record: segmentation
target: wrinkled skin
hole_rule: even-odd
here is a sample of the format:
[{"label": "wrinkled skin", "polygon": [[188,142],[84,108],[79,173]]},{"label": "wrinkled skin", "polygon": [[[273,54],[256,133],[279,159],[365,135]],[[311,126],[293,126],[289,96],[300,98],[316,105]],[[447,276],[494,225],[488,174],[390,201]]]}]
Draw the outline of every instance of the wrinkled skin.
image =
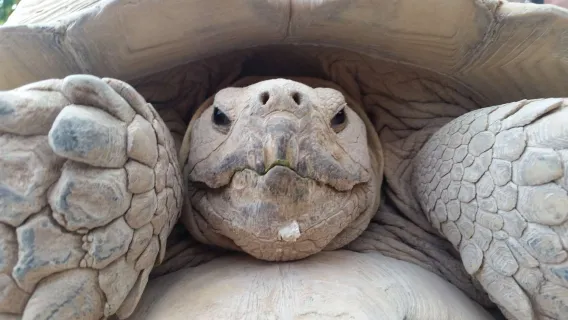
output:
[{"label": "wrinkled skin", "polygon": [[220,91],[198,111],[184,140],[189,155],[182,161],[189,192],[182,220],[195,237],[205,243],[243,251],[259,259],[283,261],[303,258],[325,249],[333,249],[344,246],[361,234],[378,207],[382,160],[370,150],[368,139],[377,144],[376,135],[368,138],[365,124],[359,115],[349,106],[341,92],[328,88],[312,88],[300,83],[282,79],[264,81],[244,88],[228,88]]},{"label": "wrinkled skin", "polygon": [[[379,307],[388,319],[424,319],[424,312],[434,318],[490,319],[478,303],[487,306],[471,279],[475,279],[509,319],[563,319],[565,307],[566,225],[568,221],[565,162],[567,151],[565,121],[568,110],[567,100],[558,98],[527,100],[474,110],[452,120],[424,140],[424,145],[409,144],[410,150],[421,150],[412,159],[411,178],[403,184],[430,224],[458,250],[467,278],[454,266],[452,256],[440,254],[445,245],[406,221],[386,200],[377,211],[384,156],[375,131],[357,104],[342,92],[281,80],[263,81],[249,87],[224,89],[198,110],[181,145],[180,162],[186,169],[182,176],[174,157],[174,142],[159,114],[131,87],[119,81],[88,76],[72,76],[65,79],[41,82],[3,94],[5,111],[0,128],[11,143],[3,144],[3,188],[24,193],[23,184],[43,186],[25,195],[30,202],[43,201],[50,207],[41,211],[3,210],[3,253],[7,257],[3,271],[4,290],[0,302],[1,312],[23,313],[23,319],[99,319],[116,314],[121,320],[129,317],[137,305],[154,264],[164,260],[166,240],[185,200],[194,210],[185,209],[184,219],[194,237],[201,242],[243,251],[263,260],[293,260],[340,247],[365,253],[347,258],[346,249],[329,256],[329,264],[346,263],[361,288],[374,288],[378,291],[366,295],[374,304],[394,300],[395,309]],[[185,308],[188,299],[214,313],[211,301],[221,297],[211,285],[211,277],[196,277],[196,288],[175,298],[160,290],[161,304],[170,308],[179,297]],[[41,153],[40,165],[55,161],[49,176],[22,175],[10,175],[10,163],[26,163],[18,146]],[[251,273],[245,260],[226,259],[239,285],[230,296],[243,297],[252,289],[239,272]],[[249,258],[263,270],[272,265],[279,273],[269,279],[256,278],[261,287],[271,290],[291,279],[280,270],[289,269],[292,263],[264,264]],[[363,258],[389,255],[429,270],[415,281],[396,259],[387,265]],[[333,292],[342,289],[318,290],[308,284],[299,295],[323,291],[327,304],[312,306],[315,312],[328,310],[328,304],[346,304]],[[455,304],[444,298],[454,295],[429,290],[433,280],[446,282],[465,292]],[[431,305],[423,295],[408,296],[409,288],[424,290],[445,308],[439,315],[419,310],[421,305]],[[326,271],[316,263],[319,255],[305,259],[296,276]],[[343,273],[332,271],[327,276],[308,279],[314,283],[325,283]],[[41,112],[51,95],[56,97],[52,113]],[[142,302],[140,312],[154,308],[160,301]],[[167,255],[185,259],[174,243]],[[221,272],[217,284],[225,287],[230,273]],[[257,297],[251,312],[264,310]],[[259,203],[257,211],[250,211],[245,202]],[[35,165],[18,168],[25,173],[35,172]],[[447,271],[436,274],[436,258]],[[273,294],[263,307],[274,309]],[[396,172],[388,166],[384,176],[392,178]],[[199,252],[192,250],[185,258],[198,258]],[[220,272],[207,263],[201,270]],[[386,150],[384,161],[394,161]],[[388,248],[409,252],[406,256]],[[384,188],[396,186],[391,179]],[[199,139],[206,133],[214,139]],[[156,294],[156,285],[147,290]],[[307,284],[299,276],[292,279]]]}]

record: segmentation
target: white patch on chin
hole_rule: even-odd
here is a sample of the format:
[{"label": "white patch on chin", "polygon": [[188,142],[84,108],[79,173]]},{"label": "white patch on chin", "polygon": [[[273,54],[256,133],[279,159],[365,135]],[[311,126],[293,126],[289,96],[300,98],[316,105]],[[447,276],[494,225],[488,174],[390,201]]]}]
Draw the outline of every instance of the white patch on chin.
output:
[{"label": "white patch on chin", "polygon": [[294,242],[299,238],[301,234],[299,228],[299,226],[296,220],[294,220],[289,224],[281,228],[280,229],[278,233],[278,239],[287,242]]}]

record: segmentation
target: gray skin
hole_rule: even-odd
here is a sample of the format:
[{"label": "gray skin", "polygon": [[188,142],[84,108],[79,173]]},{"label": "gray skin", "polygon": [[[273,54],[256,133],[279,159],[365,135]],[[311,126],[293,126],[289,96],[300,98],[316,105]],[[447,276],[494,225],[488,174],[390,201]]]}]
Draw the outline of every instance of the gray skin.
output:
[{"label": "gray skin", "polygon": [[[411,160],[413,178],[403,185],[390,184],[390,188],[406,189],[407,205],[416,203],[434,229],[450,241],[442,242],[402,217],[392,203],[380,202],[383,163],[388,163],[372,124],[356,101],[329,82],[309,79],[263,81],[240,89],[246,81],[217,93],[193,115],[177,159],[175,141],[161,117],[132,87],[121,81],[81,75],[35,83],[0,95],[2,143],[0,162],[2,181],[2,235],[4,295],[0,298],[1,313],[22,315],[23,319],[47,319],[46,314],[61,319],[99,319],[115,315],[123,320],[133,313],[155,264],[176,256],[175,241],[166,256],[166,241],[180,214],[193,238],[203,243],[247,253],[263,260],[293,260],[342,247],[364,252],[390,244],[409,253],[393,256],[420,266],[447,280],[478,303],[490,306],[486,293],[510,319],[563,319],[566,287],[562,272],[568,254],[564,249],[568,202],[566,179],[562,163],[566,160],[565,99],[546,99],[518,102],[471,111],[447,123],[424,141]],[[447,248],[449,243],[459,252],[461,263]],[[347,117],[336,119],[342,109]],[[393,176],[386,165],[384,175]]]}]

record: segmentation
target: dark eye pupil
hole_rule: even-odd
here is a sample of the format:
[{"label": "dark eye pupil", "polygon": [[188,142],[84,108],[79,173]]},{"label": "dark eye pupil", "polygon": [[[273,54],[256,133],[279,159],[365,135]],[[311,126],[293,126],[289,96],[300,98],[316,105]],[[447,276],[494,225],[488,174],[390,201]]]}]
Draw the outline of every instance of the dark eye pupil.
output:
[{"label": "dark eye pupil", "polygon": [[346,119],[346,115],[344,109],[341,109],[334,117],[331,121],[331,125],[334,126],[340,125],[344,123]]},{"label": "dark eye pupil", "polygon": [[213,122],[217,125],[225,126],[230,124],[230,121],[228,117],[220,110],[216,107],[215,107],[213,111]]}]

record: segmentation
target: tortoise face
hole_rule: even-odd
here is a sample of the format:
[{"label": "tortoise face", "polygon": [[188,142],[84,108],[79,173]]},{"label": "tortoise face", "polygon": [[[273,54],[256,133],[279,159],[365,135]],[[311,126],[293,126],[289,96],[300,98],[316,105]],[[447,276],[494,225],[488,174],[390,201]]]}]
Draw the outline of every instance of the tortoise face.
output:
[{"label": "tortoise face", "polygon": [[184,167],[189,196],[182,220],[196,238],[204,242],[244,251],[258,258],[266,260],[288,260],[304,258],[325,248],[343,246],[361,233],[346,232],[372,204],[377,196],[375,177],[364,123],[347,104],[342,94],[336,90],[324,88],[314,88],[288,80],[278,79],[260,82],[245,88],[230,88],[222,90],[215,96],[212,104],[193,120],[184,144],[189,143],[189,155]]}]

